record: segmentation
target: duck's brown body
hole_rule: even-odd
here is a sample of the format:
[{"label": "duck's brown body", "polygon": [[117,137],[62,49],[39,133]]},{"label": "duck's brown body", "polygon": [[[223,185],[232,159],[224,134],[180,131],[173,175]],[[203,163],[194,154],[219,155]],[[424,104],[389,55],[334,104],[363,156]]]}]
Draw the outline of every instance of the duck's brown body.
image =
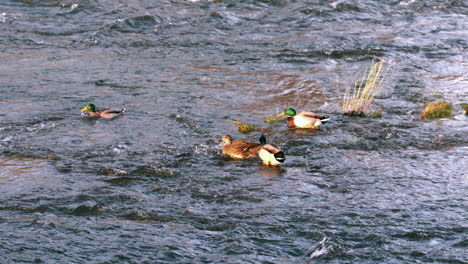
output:
[{"label": "duck's brown body", "polygon": [[88,112],[87,111],[86,116],[99,118],[110,119],[114,118],[118,116],[122,115],[125,110],[126,109],[117,110],[107,109],[103,109],[95,112]]},{"label": "duck's brown body", "polygon": [[224,143],[222,149],[222,153],[232,158],[239,159],[245,159],[250,158],[258,154],[261,148],[260,144],[245,140],[232,140],[231,136],[226,135],[221,139]]}]

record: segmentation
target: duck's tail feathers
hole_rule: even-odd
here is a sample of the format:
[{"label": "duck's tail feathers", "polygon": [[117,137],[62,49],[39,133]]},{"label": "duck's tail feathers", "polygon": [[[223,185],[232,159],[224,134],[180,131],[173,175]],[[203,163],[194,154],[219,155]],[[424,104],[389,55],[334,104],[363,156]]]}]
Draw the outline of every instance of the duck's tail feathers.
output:
[{"label": "duck's tail feathers", "polygon": [[330,119],[330,117],[325,115],[325,116],[320,117],[321,122],[324,123],[328,122]]},{"label": "duck's tail feathers", "polygon": [[275,154],[274,155],[275,159],[279,162],[282,163],[284,162],[286,158],[283,152],[281,151]]},{"label": "duck's tail feathers", "polygon": [[125,113],[126,109],[127,108],[122,108],[121,113],[121,114]]}]

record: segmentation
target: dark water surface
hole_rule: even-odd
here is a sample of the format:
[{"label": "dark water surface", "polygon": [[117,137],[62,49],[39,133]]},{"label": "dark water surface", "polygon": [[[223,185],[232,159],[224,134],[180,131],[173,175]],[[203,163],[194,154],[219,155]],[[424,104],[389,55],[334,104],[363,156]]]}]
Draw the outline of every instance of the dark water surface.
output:
[{"label": "dark water surface", "polygon": [[[468,98],[467,56],[468,8],[466,1],[455,0],[445,1],[296,1],[268,0],[220,1],[26,0],[5,0],[0,2],[0,247],[1,263],[468,263],[468,198],[468,122],[460,107]],[[266,128],[263,118],[281,112],[286,107],[311,110],[331,116],[332,120],[317,131],[291,130],[282,123],[274,124],[269,140],[283,149],[288,158],[280,168],[262,167],[258,159],[239,162],[222,157],[217,142],[225,133],[237,138],[258,138],[260,132],[242,135],[227,120],[242,120]],[[383,118],[354,118],[340,115],[342,95],[355,77],[375,57],[385,57],[391,67],[385,88],[374,103],[383,110]],[[427,122],[419,119],[423,104],[441,97],[454,104],[454,117]],[[88,103],[103,107],[127,107],[127,116],[110,121],[82,119],[78,111]]]}]

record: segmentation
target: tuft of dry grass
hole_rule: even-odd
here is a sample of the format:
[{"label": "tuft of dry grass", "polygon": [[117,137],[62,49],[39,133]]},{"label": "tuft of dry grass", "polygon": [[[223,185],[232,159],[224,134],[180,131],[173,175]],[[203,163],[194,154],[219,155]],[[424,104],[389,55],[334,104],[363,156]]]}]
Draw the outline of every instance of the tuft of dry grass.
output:
[{"label": "tuft of dry grass", "polygon": [[438,100],[433,102],[425,104],[425,106],[424,110],[421,114],[420,116],[422,120],[426,120],[438,118],[442,118],[451,117],[452,115],[452,104],[443,100]]},{"label": "tuft of dry grass", "polygon": [[239,132],[243,133],[247,133],[251,132],[255,130],[255,125],[253,124],[246,123],[239,121],[235,121],[227,120],[230,122],[236,125],[238,129]]},{"label": "tuft of dry grass", "polygon": [[342,113],[346,115],[351,115],[364,116],[369,113],[370,108],[373,101],[375,97],[383,87],[384,78],[386,74],[388,69],[385,69],[384,64],[384,60],[376,61],[378,60],[373,60],[370,67],[363,72],[361,79],[355,81],[353,88],[349,87],[346,90],[343,98]]}]

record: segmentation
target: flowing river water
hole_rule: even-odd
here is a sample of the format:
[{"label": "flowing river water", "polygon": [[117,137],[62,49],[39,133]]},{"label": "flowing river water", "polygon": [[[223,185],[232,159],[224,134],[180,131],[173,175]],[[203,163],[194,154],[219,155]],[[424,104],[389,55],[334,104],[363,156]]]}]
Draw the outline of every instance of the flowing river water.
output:
[{"label": "flowing river water", "polygon": [[[468,5],[462,0],[425,1],[411,0],[373,1],[202,0],[198,1],[168,0],[2,0],[0,8],[0,263],[468,263],[468,195],[468,120],[460,106],[468,100],[467,53]],[[342,95],[373,58],[385,58],[390,69],[383,89],[373,104],[382,110],[382,118],[349,117],[341,114]],[[282,148],[287,158],[281,167],[263,167],[259,159],[234,161],[222,155],[217,141],[225,134],[256,141],[261,132],[241,134],[229,120],[241,120],[270,130],[269,141]],[[267,124],[262,120],[288,107],[330,115],[331,121],[316,130],[289,129],[285,123]],[[89,120],[80,116],[80,109],[90,102],[99,107],[126,107],[126,116],[112,120]],[[419,117],[424,104],[442,98],[454,104],[452,117],[424,122]]]}]

